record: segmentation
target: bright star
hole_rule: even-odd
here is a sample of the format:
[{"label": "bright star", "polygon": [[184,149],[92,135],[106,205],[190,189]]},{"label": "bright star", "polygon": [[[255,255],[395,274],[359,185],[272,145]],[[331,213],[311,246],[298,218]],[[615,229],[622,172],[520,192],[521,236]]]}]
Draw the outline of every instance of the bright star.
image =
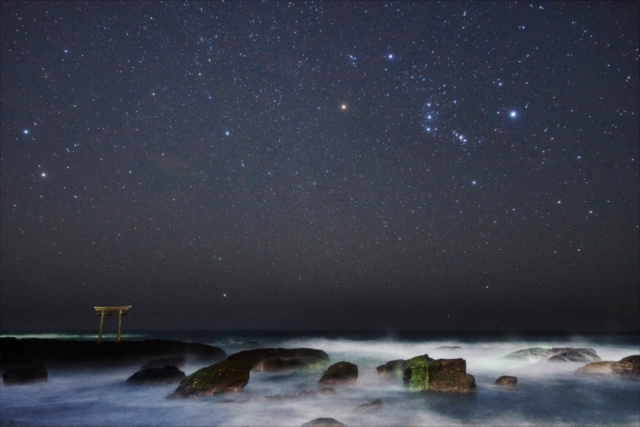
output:
[{"label": "bright star", "polygon": [[23,132],[23,134],[28,135],[30,133],[28,129],[24,129]]},{"label": "bright star", "polygon": [[46,173],[44,172],[42,172],[41,175],[43,178],[46,177]]},{"label": "bright star", "polygon": [[509,117],[515,118],[517,116],[517,112],[515,111],[511,111],[509,115],[511,116]]},{"label": "bright star", "polygon": [[476,185],[477,183],[478,182],[474,180],[473,182],[472,180],[472,185]]},{"label": "bright star", "polygon": [[347,105],[346,104],[342,104],[341,106],[341,110],[345,110],[347,109]]},{"label": "bright star", "polygon": [[387,57],[389,60],[392,60],[394,56],[393,54],[388,54]]},{"label": "bright star", "polygon": [[225,131],[225,135],[228,136],[230,135],[230,131]]}]

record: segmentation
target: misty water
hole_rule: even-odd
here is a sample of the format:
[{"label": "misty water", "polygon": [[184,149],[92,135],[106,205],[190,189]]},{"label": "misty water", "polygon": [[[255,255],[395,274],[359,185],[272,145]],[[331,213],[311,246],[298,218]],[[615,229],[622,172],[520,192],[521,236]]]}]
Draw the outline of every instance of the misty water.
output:
[{"label": "misty water", "polygon": [[[529,347],[587,347],[595,349],[602,359],[615,361],[640,351],[637,335],[611,336],[576,336],[482,337],[466,335],[412,336],[379,336],[356,334],[229,334],[172,332],[174,333],[125,335],[125,339],[164,338],[206,343],[223,348],[229,354],[254,347],[315,348],[327,351],[332,363],[345,360],[354,363],[359,367],[358,380],[351,385],[335,386],[336,394],[291,397],[275,400],[264,397],[278,395],[297,395],[302,391],[318,391],[322,368],[282,373],[251,372],[250,380],[243,392],[197,399],[175,400],[165,399],[178,385],[131,386],[124,383],[139,367],[88,370],[50,368],[48,382],[21,386],[0,386],[0,425],[187,426],[213,425],[264,426],[278,425],[297,426],[318,417],[331,417],[351,426],[372,425],[640,425],[640,381],[616,376],[587,376],[574,373],[583,363],[518,362],[501,359],[507,353]],[[381,379],[375,367],[393,359],[406,359],[423,354],[436,358],[465,358],[468,372],[476,377],[477,391],[467,394],[422,392],[410,392],[403,388],[402,379]],[[503,374],[519,377],[516,388],[506,388],[494,385],[494,380]],[[358,412],[354,408],[381,398],[382,407],[368,412]],[[68,334],[62,337],[51,334],[42,338],[93,339],[93,336]],[[187,375],[206,365],[188,363],[182,369]],[[439,346],[461,346],[460,350],[442,350]]]}]

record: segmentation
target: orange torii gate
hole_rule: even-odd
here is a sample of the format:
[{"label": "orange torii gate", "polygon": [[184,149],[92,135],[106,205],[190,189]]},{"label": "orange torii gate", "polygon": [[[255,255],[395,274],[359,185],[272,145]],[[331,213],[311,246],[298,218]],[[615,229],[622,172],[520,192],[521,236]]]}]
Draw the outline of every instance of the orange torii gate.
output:
[{"label": "orange torii gate", "polygon": [[127,315],[126,311],[127,311],[133,306],[113,306],[109,307],[93,307],[100,316],[99,331],[97,343],[102,343],[103,326],[104,320],[105,315],[110,316],[118,312],[118,325],[116,342],[121,342],[121,330],[122,316]]}]

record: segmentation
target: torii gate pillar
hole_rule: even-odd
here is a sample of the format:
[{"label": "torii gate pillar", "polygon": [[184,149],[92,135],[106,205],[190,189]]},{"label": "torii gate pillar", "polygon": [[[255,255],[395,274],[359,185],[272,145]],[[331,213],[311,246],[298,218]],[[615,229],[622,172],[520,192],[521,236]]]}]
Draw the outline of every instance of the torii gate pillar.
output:
[{"label": "torii gate pillar", "polygon": [[127,315],[126,311],[127,311],[133,306],[112,306],[110,307],[93,307],[100,316],[99,331],[98,336],[97,343],[101,343],[103,341],[102,339],[104,319],[105,315],[110,316],[118,312],[118,325],[116,342],[121,342],[121,332],[122,316]]}]

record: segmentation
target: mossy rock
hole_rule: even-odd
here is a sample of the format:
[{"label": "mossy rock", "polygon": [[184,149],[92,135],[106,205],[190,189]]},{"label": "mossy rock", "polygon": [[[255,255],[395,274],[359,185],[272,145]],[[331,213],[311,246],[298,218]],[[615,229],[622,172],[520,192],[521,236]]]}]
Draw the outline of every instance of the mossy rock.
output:
[{"label": "mossy rock", "polygon": [[417,356],[406,361],[403,377],[404,383],[410,390],[421,391],[425,391],[429,389],[429,366],[435,360],[426,355]]},{"label": "mossy rock", "polygon": [[249,380],[252,364],[246,361],[223,361],[199,370],[190,375],[180,383],[174,393],[168,396],[170,398],[185,398],[205,396],[209,396],[217,393],[234,392],[239,392],[245,387]]}]

